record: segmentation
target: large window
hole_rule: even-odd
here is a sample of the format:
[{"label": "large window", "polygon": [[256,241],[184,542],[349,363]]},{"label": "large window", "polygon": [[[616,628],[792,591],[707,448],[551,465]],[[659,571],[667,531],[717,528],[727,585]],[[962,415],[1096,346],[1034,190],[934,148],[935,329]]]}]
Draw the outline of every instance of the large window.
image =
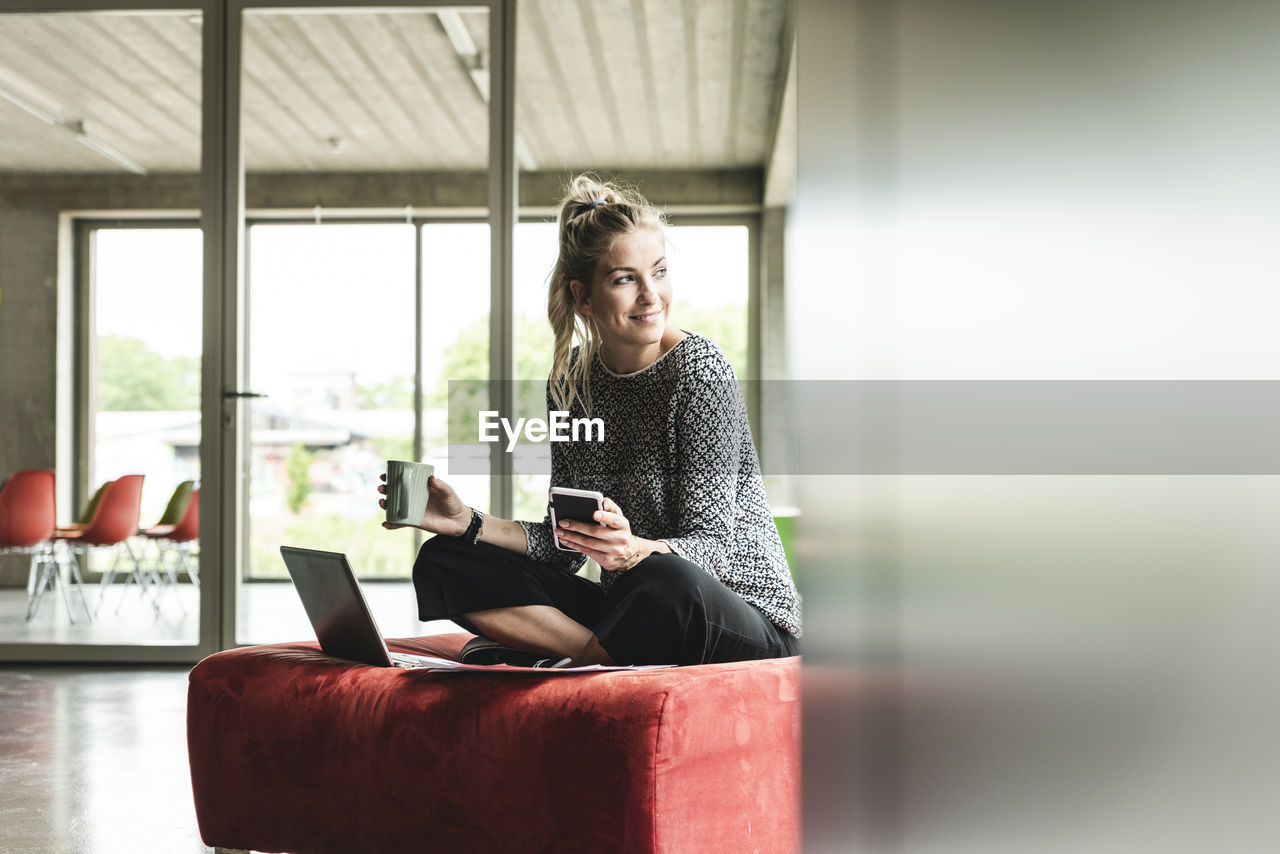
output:
[{"label": "large window", "polygon": [[[489,371],[488,225],[471,223],[406,223],[282,224],[259,223],[250,226],[249,253],[250,326],[249,387],[264,397],[253,403],[247,577],[261,579],[286,577],[277,547],[286,543],[346,553],[364,578],[408,578],[417,540],[383,530],[375,489],[387,459],[431,460],[470,505],[488,510],[490,489],[484,475],[449,476],[446,457],[447,380],[487,380]],[[422,420],[415,424],[415,395],[420,386]],[[423,323],[414,327],[419,298]],[[421,350],[420,374],[415,368],[415,354]]]},{"label": "large window", "polygon": [[[83,255],[92,261],[87,270],[89,286],[82,300],[80,354],[83,416],[80,427],[84,477],[62,522],[90,522],[94,496],[102,485],[126,475],[143,475],[139,523],[144,529],[157,525],[172,504],[175,513],[185,508],[185,499],[200,483],[202,290],[201,285],[201,231],[193,227],[97,226],[86,224],[82,229]],[[196,643],[198,632],[198,593],[189,570],[197,564],[198,540],[177,546],[169,541],[135,537],[126,546],[82,552],[78,562],[90,582],[109,569],[122,584],[99,586],[86,595],[96,621],[78,619],[79,639],[100,642],[138,641]],[[56,601],[43,608],[33,626],[82,614],[62,614]]]},{"label": "large window", "polygon": [[[432,461],[469,504],[488,509],[490,488],[484,475],[449,475],[447,464],[447,382],[487,379],[489,371],[488,225],[481,223],[256,223],[248,228],[249,389],[264,396],[251,404],[247,579],[284,578],[278,545],[297,544],[346,552],[363,578],[406,578],[416,541],[387,534],[381,527],[373,490],[388,458]],[[94,237],[92,463],[88,486],[134,471],[147,473],[143,519],[158,519],[175,483],[199,478],[200,234],[197,228],[95,228]],[[746,225],[676,225],[670,229],[670,256],[676,296],[673,318],[681,328],[711,337],[727,352],[741,378],[747,376],[748,230]],[[542,383],[550,370],[552,337],[546,318],[546,281],[555,257],[555,225],[529,221],[517,227],[514,298],[516,378]],[[545,476],[517,475],[515,517],[540,520],[545,512]],[[415,430],[415,392],[420,386],[422,420]],[[421,328],[414,328],[417,298],[421,300]],[[421,352],[420,374],[415,376],[416,352]]]},{"label": "large window", "polygon": [[265,397],[253,400],[249,448],[249,499],[244,515],[249,553],[243,565],[247,578],[286,577],[278,549],[285,544],[347,553],[359,573],[370,576],[402,575],[412,560],[411,542],[390,536],[380,527],[374,489],[385,458],[404,459],[413,456],[415,234],[410,224],[254,224],[248,233],[248,389]]},{"label": "large window", "polygon": [[[188,585],[182,638],[130,624],[104,641],[106,620],[69,629],[67,609],[44,608],[37,621],[5,620],[0,643],[30,644],[17,657],[182,660],[241,641],[242,592],[288,586],[244,582],[285,577],[275,546],[289,540],[346,551],[362,577],[405,580],[418,536],[379,528],[374,492],[364,487],[390,456],[433,460],[471,505],[539,519],[546,482],[514,483],[501,455],[463,475],[446,454],[448,379],[491,378],[500,356],[519,378],[543,383],[551,360],[543,291],[553,249],[547,224],[514,220],[544,217],[565,178],[590,168],[633,185],[678,217],[671,248],[680,296],[675,322],[717,339],[745,375],[748,276],[726,269],[725,258],[752,270],[743,226],[733,246],[707,249],[721,226],[787,197],[770,177],[784,112],[786,4],[675,4],[676,16],[648,11],[601,17],[595,4],[552,2],[422,4],[409,0],[382,6],[315,0],[305,7],[263,0],[162,10],[153,1],[52,0],[46,14],[0,14],[0,256],[20,258],[4,282],[3,342],[16,379],[12,417],[0,430],[8,467],[55,466],[60,523],[79,517],[100,483],[121,474],[144,474],[140,523],[157,523],[180,483],[200,485],[200,587]],[[27,567],[19,557],[0,560],[1,609],[25,601]],[[278,628],[292,638],[310,633],[300,621]],[[408,619],[387,633],[421,628]],[[704,272],[694,255],[717,259]]]},{"label": "large window", "polygon": [[146,474],[141,514],[144,525],[159,519],[177,482],[199,479],[201,318],[201,232],[195,228],[98,228],[94,229],[90,237],[93,259],[90,315],[87,319],[92,433],[86,486],[94,490],[100,483],[133,473]]},{"label": "large window", "polygon": [[[423,391],[422,459],[435,465],[437,473],[447,481],[466,503],[483,511],[491,510],[491,490],[488,474],[461,474],[448,470],[448,384],[450,380],[487,381],[490,370],[490,279],[489,256],[490,230],[486,223],[428,223],[421,226],[422,254],[421,293],[422,297],[421,336]],[[488,472],[487,459],[478,468]],[[487,390],[478,392],[487,398]]]},{"label": "large window", "polygon": [[[104,15],[92,9],[100,3],[7,3],[0,19],[0,359],[4,387],[0,433],[0,481],[25,468],[55,468],[56,524],[76,523],[99,484],[122,475],[144,474],[139,507],[133,506],[132,479],[126,483],[123,519],[154,526],[180,482],[199,478],[202,304],[201,232],[191,227],[138,231],[128,227],[147,211],[180,209],[193,225],[203,204],[199,189],[203,122],[202,25],[199,8],[136,9],[123,2]],[[122,584],[101,590],[97,573],[122,556],[119,568],[129,578],[138,565],[109,543],[80,557],[85,584],[80,585],[65,540],[56,546],[58,562],[32,566],[28,555],[0,556],[0,641],[7,657],[117,657],[125,647],[147,645],[164,656],[189,655],[200,634],[195,591],[184,572],[159,603]],[[108,228],[71,227],[69,211],[122,211],[127,219]],[[138,557],[150,562],[155,553],[150,547]],[[99,526],[99,539],[116,539]],[[70,263],[97,257],[97,265]]]},{"label": "large window", "polygon": [[[278,546],[288,544],[344,552],[363,579],[407,582],[421,535],[383,530],[374,490],[387,459],[429,460],[471,506],[490,509],[490,476],[449,472],[448,382],[489,378],[490,331],[489,226],[474,222],[400,221],[287,222],[260,220],[247,227],[247,390],[264,396],[250,401],[244,476],[249,499],[244,516],[239,639],[257,642],[306,630],[286,589],[250,589],[244,582],[286,580]],[[90,368],[86,498],[99,483],[126,473],[144,473],[143,524],[157,522],[177,483],[199,479],[200,230],[195,228],[142,226],[90,228],[91,285],[83,319]],[[684,224],[670,228],[670,260],[676,295],[673,316],[679,326],[717,340],[742,376],[747,376],[748,226]],[[516,377],[540,388],[550,370],[552,337],[546,318],[547,278],[555,259],[555,225],[545,222],[524,222],[516,228],[513,295]],[[514,517],[538,521],[545,514],[546,475],[523,473],[514,479]],[[371,593],[389,621],[412,601],[407,591],[389,588]],[[174,610],[173,629],[194,636],[195,623]],[[179,587],[186,613],[196,612],[195,586]]]}]

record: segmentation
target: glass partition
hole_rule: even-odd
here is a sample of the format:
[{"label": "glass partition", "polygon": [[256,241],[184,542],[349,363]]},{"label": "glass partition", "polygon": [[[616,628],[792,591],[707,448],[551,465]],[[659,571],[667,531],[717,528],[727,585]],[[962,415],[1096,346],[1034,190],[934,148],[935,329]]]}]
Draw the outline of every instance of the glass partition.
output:
[{"label": "glass partition", "polygon": [[[375,477],[388,457],[433,461],[472,506],[539,518],[545,484],[505,478],[505,458],[466,476],[448,471],[441,384],[471,378],[545,380],[550,361],[544,285],[553,255],[548,220],[566,176],[587,170],[638,185],[677,225],[745,225],[759,210],[784,14],[768,4],[635,4],[622,16],[594,4],[525,0],[519,4],[355,5],[273,6],[242,0],[187,10],[85,10],[98,0],[65,0],[74,11],[0,16],[0,342],[23,357],[5,381],[15,415],[0,424],[0,480],[24,468],[56,468],[56,520],[66,526],[86,517],[98,487],[123,475],[142,474],[138,527],[171,522],[186,484],[203,490],[204,549],[190,539],[181,565],[146,538],[85,562],[78,583],[64,554],[26,621],[31,554],[0,554],[0,643],[44,644],[120,645],[88,658],[192,658],[194,650],[310,635],[296,598],[284,583],[277,547],[289,543],[346,551],[386,606],[374,604],[386,635],[418,633],[407,577],[420,536],[379,526]],[[678,311],[702,312],[724,345],[747,329],[740,301],[707,301],[731,276],[717,266],[712,290],[696,285]],[[521,225],[510,240],[512,176],[505,151],[517,160]],[[208,564],[202,600],[193,575],[200,554]]]},{"label": "glass partition", "polygon": [[[47,645],[117,646],[121,651],[84,654],[134,657],[129,648],[193,647],[199,638],[198,530],[151,530],[169,514],[180,520],[200,479],[201,237],[199,230],[201,138],[201,14],[193,10],[112,10],[0,15],[0,334],[6,365],[4,418],[0,420],[0,482],[26,469],[55,469],[56,523],[64,532],[33,547],[0,542],[0,591],[0,642],[35,650]],[[129,475],[142,475],[141,488],[109,488],[96,505],[91,503],[99,487]],[[107,531],[106,518],[119,510],[137,524]],[[72,528],[79,523],[90,531],[80,536]]]},{"label": "glass partition", "polygon": [[431,222],[421,225],[422,267],[420,284],[423,306],[420,330],[422,391],[422,459],[436,466],[437,475],[445,479],[466,503],[486,513],[492,509],[487,455],[473,455],[476,473],[450,471],[450,458],[460,450],[449,445],[449,420],[464,418],[466,412],[449,412],[449,382],[475,381],[480,404],[487,400],[487,389],[482,390],[490,371],[490,270],[489,259],[490,229],[487,223],[451,223]]},{"label": "glass partition", "polygon": [[246,581],[287,578],[278,547],[283,544],[346,552],[362,577],[405,577],[413,556],[412,543],[381,529],[374,491],[385,460],[412,457],[414,428],[414,228],[404,224],[256,224],[248,229],[249,388],[265,396],[252,404],[248,525],[249,556],[243,570]]},{"label": "glass partition", "polygon": [[[376,488],[387,459],[428,461],[446,478],[444,383],[456,373],[487,379],[489,339],[489,226],[482,220],[488,203],[488,15],[485,8],[251,9],[243,14],[241,116],[248,225],[245,243],[245,393],[252,395],[243,431],[240,512],[243,535],[236,589],[237,641],[254,643],[311,636],[300,602],[288,581],[278,548],[291,545],[346,553],[365,584],[365,592],[385,635],[422,634],[409,578],[421,535],[383,529]],[[488,509],[489,479],[475,474],[453,484],[470,504]]]}]

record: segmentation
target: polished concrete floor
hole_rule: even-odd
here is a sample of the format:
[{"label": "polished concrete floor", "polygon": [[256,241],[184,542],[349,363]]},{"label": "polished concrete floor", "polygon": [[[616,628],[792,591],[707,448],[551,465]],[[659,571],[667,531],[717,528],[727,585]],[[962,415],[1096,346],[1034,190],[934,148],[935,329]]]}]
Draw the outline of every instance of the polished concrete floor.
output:
[{"label": "polished concrete floor", "polygon": [[0,852],[7,854],[119,854],[209,852],[199,839],[192,801],[185,740],[186,667],[160,668],[84,667],[27,667],[0,665]]},{"label": "polished concrete floor", "polygon": [[[114,585],[100,605],[101,593],[97,585],[88,585],[82,602],[78,591],[69,591],[70,609],[58,590],[45,592],[31,621],[25,619],[28,604],[26,588],[0,588],[0,659],[5,643],[42,644],[196,644],[198,629],[198,594],[188,583],[163,591],[158,610],[143,600],[135,586]],[[238,612],[238,643],[267,643],[311,638],[315,637],[295,590],[290,583],[265,582],[242,584]],[[423,623],[416,620],[416,601],[411,582],[367,582],[360,585],[384,637],[416,636],[458,630],[451,622]],[[97,617],[86,620],[85,604]]]},{"label": "polished concrete floor", "polygon": [[[185,741],[186,667],[0,665],[0,854],[182,854],[212,851],[201,843],[195,823]],[[180,594],[187,597],[185,617],[170,591],[159,614],[132,595],[117,614],[111,598],[92,623],[77,613],[74,625],[59,594],[49,596],[32,622],[25,621],[26,589],[0,589],[0,662],[4,657],[4,643],[172,643],[195,637],[196,592],[188,586]],[[314,634],[291,584],[246,584],[242,597],[241,642],[263,642],[314,639]],[[459,630],[451,621],[417,622],[411,583],[362,584],[376,620],[388,638]],[[91,608],[97,604],[97,589],[85,592]]]}]

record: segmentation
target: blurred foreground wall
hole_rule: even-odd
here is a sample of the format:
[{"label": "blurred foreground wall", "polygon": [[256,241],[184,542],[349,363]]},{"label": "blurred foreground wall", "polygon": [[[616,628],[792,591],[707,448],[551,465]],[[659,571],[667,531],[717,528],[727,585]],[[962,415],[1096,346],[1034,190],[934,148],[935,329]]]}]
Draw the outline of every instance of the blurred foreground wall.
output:
[{"label": "blurred foreground wall", "polygon": [[[1280,84],[1280,4],[1252,2],[852,2],[801,0],[798,4],[798,190],[788,226],[788,319],[792,378],[839,380],[1092,380],[1280,380]],[[1033,464],[997,475],[961,461],[954,473],[873,474],[835,454],[832,474],[800,476],[797,572],[805,602],[805,848],[809,851],[1004,852],[1241,852],[1280,850],[1280,584],[1280,479],[1273,473],[1190,472],[1172,455],[1166,469],[1134,474],[1121,465],[1048,475]],[[826,424],[801,437],[807,447],[839,447],[843,434]]]}]

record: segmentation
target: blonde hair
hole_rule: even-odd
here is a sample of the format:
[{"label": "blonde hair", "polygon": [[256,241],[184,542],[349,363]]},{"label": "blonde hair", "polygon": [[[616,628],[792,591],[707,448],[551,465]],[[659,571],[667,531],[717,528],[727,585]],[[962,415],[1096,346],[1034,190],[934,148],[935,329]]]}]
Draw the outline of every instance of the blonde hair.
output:
[{"label": "blonde hair", "polygon": [[[569,410],[576,399],[589,415],[591,409],[590,367],[601,345],[601,336],[593,318],[580,312],[570,284],[575,279],[590,289],[599,259],[609,252],[615,240],[646,228],[663,228],[666,224],[663,214],[632,188],[601,181],[595,175],[583,174],[570,181],[558,211],[558,257],[549,279],[548,317],[554,336],[553,360],[549,383],[551,397],[557,409]],[[578,346],[577,358],[572,355],[575,342]]]}]

